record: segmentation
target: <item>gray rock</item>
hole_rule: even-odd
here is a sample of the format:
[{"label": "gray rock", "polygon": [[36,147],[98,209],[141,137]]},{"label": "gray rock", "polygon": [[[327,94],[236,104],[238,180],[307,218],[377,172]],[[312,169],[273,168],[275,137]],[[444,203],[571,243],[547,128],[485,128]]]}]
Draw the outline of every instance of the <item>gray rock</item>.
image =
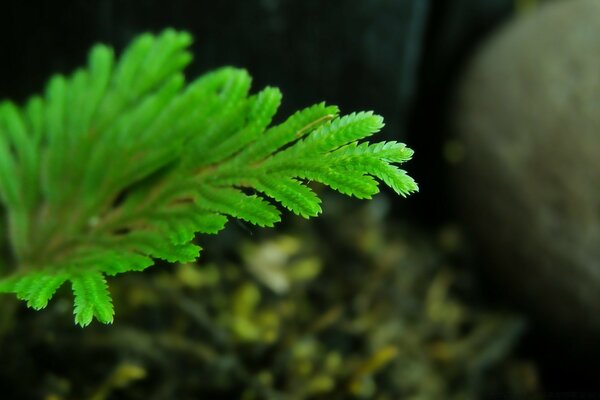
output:
[{"label": "gray rock", "polygon": [[559,334],[582,340],[591,339],[596,345],[600,327],[600,0],[571,0],[552,2],[510,23],[484,46],[467,71],[458,97],[455,126],[466,151],[465,160],[457,170],[458,200],[468,226],[474,234],[487,260],[486,267],[505,291],[528,309],[546,327]]}]

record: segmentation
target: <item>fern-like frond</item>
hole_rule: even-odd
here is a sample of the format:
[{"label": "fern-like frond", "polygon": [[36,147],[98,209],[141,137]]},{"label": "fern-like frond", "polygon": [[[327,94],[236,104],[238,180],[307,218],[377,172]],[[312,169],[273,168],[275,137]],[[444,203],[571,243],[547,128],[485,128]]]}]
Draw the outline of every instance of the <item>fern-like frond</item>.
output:
[{"label": "fern-like frond", "polygon": [[94,318],[103,323],[112,323],[114,314],[112,302],[106,281],[103,275],[98,272],[91,272],[87,271],[80,274],[76,273],[72,273],[70,279],[75,298],[74,303],[75,322],[81,326],[87,326]]},{"label": "fern-like frond", "polygon": [[257,190],[263,193],[273,199],[279,202],[285,207],[296,214],[307,218],[317,216],[321,211],[320,200],[317,196],[311,189],[304,185],[296,179],[283,176],[275,176],[269,177],[265,176],[256,180],[252,185]]},{"label": "fern-like frond", "polygon": [[117,60],[111,48],[99,44],[91,49],[87,66],[68,76],[53,76],[42,95],[32,97],[22,108],[7,101],[0,103],[0,222],[12,255],[1,263],[10,269],[0,281],[0,292],[12,292],[34,309],[44,308],[59,288],[69,282],[74,294],[75,322],[83,327],[95,319],[109,324],[115,316],[106,278],[130,271],[142,271],[159,259],[171,262],[196,261],[201,249],[193,240],[198,233],[214,234],[222,230],[230,217],[260,226],[272,226],[281,219],[281,206],[305,218],[321,213],[320,199],[307,184],[312,181],[322,183],[340,192],[360,198],[370,198],[379,191],[379,180],[403,196],[417,190],[416,184],[398,165],[411,159],[412,151],[398,142],[360,143],[383,128],[383,119],[369,111],[340,116],[338,108],[321,103],[298,111],[279,124],[271,125],[282,98],[278,89],[269,87],[251,95],[251,77],[245,70],[229,67],[221,68],[187,83],[182,69],[193,59],[187,49],[192,40],[189,34],[168,30],[159,35],[141,34]]}]

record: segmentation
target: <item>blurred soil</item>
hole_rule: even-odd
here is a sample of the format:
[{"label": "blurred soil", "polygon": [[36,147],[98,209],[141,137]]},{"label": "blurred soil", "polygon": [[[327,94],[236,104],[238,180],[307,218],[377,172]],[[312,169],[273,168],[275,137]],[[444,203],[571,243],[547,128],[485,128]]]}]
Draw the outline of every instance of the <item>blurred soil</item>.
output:
[{"label": "blurred soil", "polygon": [[68,287],[41,313],[18,306],[13,319],[6,321],[0,345],[2,398],[59,400],[146,399],[377,399],[381,400],[494,399],[541,399],[536,365],[514,354],[526,323],[521,317],[487,304],[467,266],[471,262],[468,246],[458,229],[448,225],[431,234],[390,217],[388,199],[384,194],[365,204],[332,195],[326,196],[324,217],[308,222],[291,216],[288,223],[272,231],[231,223],[220,237],[198,239],[206,249],[197,265],[157,265],[146,272],[128,274],[110,281],[117,313],[113,326],[93,324],[85,330],[73,325]]}]

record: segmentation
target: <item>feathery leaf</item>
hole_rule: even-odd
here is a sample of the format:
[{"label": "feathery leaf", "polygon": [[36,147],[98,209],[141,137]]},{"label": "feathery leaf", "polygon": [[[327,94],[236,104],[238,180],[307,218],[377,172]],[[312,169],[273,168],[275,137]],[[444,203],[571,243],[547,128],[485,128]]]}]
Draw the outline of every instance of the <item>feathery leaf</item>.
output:
[{"label": "feathery leaf", "polygon": [[398,142],[359,143],[384,127],[382,118],[368,111],[339,116],[339,108],[320,103],[296,112],[281,123],[270,126],[283,97],[278,89],[269,87],[251,95],[251,78],[247,71],[226,66],[187,83],[183,69],[193,58],[187,49],[193,40],[189,34],[168,29],[159,35],[141,34],[117,59],[109,46],[95,45],[90,52],[87,65],[68,76],[52,76],[42,95],[32,97],[22,108],[7,101],[0,103],[0,238],[9,242],[11,257],[1,263],[9,268],[0,281],[0,292],[11,292],[33,309],[43,308],[66,281],[73,289],[75,322],[86,327],[94,318],[103,323],[113,322],[114,310],[105,277],[148,268],[157,259],[180,263],[196,261],[201,249],[194,241],[197,233],[214,234],[222,230],[229,218],[241,219],[255,225],[271,227],[281,219],[281,206],[306,219],[321,213],[320,199],[307,184],[314,180],[344,194],[368,199],[378,192],[378,179],[403,197],[417,190],[416,182],[396,166],[411,159],[412,151]]}]

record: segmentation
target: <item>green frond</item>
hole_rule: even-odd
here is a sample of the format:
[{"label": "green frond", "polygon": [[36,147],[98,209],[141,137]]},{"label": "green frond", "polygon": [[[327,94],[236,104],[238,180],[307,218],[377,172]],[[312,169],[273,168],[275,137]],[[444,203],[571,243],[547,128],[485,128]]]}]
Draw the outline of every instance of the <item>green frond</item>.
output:
[{"label": "green frond", "polygon": [[335,165],[346,170],[353,170],[358,169],[383,181],[388,186],[393,189],[396,193],[405,197],[411,193],[418,191],[418,187],[415,181],[407,175],[405,171],[386,161],[375,157],[367,157],[354,158],[347,158],[342,161],[338,161]]},{"label": "green frond", "polygon": [[346,170],[326,169],[328,170],[306,173],[302,177],[322,183],[343,194],[355,197],[361,199],[369,199],[379,192],[378,182],[370,176],[359,171]]},{"label": "green frond", "polygon": [[283,146],[304,136],[313,130],[333,119],[338,114],[338,108],[334,106],[326,106],[325,103],[320,103],[297,112],[290,117],[284,122],[276,126],[269,129],[260,137],[237,156],[234,165],[242,165],[245,163],[251,163],[270,155]]},{"label": "green frond", "polygon": [[197,165],[202,166],[227,158],[231,156],[259,137],[270,123],[278,108],[281,102],[282,95],[278,89],[268,87],[250,99],[250,110],[247,117],[248,123],[245,127],[226,137],[209,152],[205,153],[201,160]]},{"label": "green frond", "polygon": [[303,141],[297,144],[297,151],[301,153],[309,151],[314,152],[327,152],[349,143],[365,138],[379,131],[383,126],[383,118],[370,112],[360,112],[343,116],[335,119],[328,124],[322,126],[315,130]]},{"label": "green frond", "polygon": [[222,230],[227,222],[227,218],[223,215],[205,211],[196,206],[191,208],[179,206],[180,207],[172,207],[165,211],[155,215],[153,222],[173,244],[184,244],[192,241],[197,233],[203,233],[214,234]]},{"label": "green frond", "polygon": [[274,206],[255,195],[246,195],[240,190],[229,188],[201,187],[198,190],[198,196],[195,203],[201,208],[207,211],[211,211],[227,215],[244,220],[253,224],[264,227],[272,227],[275,223],[280,221],[280,212]]},{"label": "green frond", "polygon": [[[5,204],[9,207],[13,207],[17,208],[21,202],[20,193],[19,173],[16,161],[13,157],[8,143],[0,137],[0,197]],[[5,135],[1,127],[0,129],[0,134]]]},{"label": "green frond", "polygon": [[98,117],[97,112],[103,98],[109,87],[111,76],[114,66],[114,55],[111,49],[103,45],[96,45],[91,49],[88,61],[88,70],[89,72],[88,85],[85,98],[82,101],[82,109],[80,117],[82,128],[91,126],[92,118]]},{"label": "green frond", "polygon": [[[133,252],[148,256],[157,259],[161,259],[170,262],[190,263],[196,260],[200,253],[201,247],[190,242],[181,244],[177,244],[165,239],[161,233],[154,231],[140,230],[121,237],[118,236],[107,239],[103,244],[106,246],[128,252]],[[144,264],[139,265],[144,268]]]},{"label": "green frond", "polygon": [[253,187],[263,193],[282,204],[286,208],[296,214],[306,218],[317,216],[321,211],[320,200],[314,192],[309,188],[295,179],[291,178],[274,176],[275,177],[264,177],[257,180]]},{"label": "green frond", "polygon": [[418,191],[418,187],[415,181],[407,175],[405,171],[393,165],[381,162],[379,167],[371,173],[380,179],[398,194],[404,197],[414,192]]},{"label": "green frond", "polygon": [[[27,131],[24,119],[19,109],[12,103],[6,102],[0,105],[0,130],[14,149],[17,157],[19,166],[22,172],[24,178],[30,178],[36,169],[37,163],[37,152],[31,137]],[[26,188],[31,182],[25,181],[22,185]]]},{"label": "green frond", "polygon": [[101,273],[93,271],[88,271],[70,276],[71,283],[74,294],[74,312],[76,324],[84,327],[90,324],[94,317],[99,321],[106,324],[113,322],[114,312],[112,301],[105,278]]},{"label": "green frond", "polygon": [[0,238],[6,241],[12,253],[2,263],[4,276],[0,278],[0,292],[13,293],[33,309],[42,309],[65,282],[70,282],[74,295],[75,323],[86,327],[94,318],[103,323],[112,323],[114,311],[105,277],[132,271],[143,271],[158,259],[183,263],[196,261],[202,248],[193,242],[198,234],[215,234],[222,230],[230,217],[261,226],[274,226],[281,218],[280,206],[306,219],[321,213],[320,199],[308,184],[316,181],[346,195],[367,199],[379,192],[379,180],[404,197],[417,189],[416,182],[397,166],[411,159],[412,150],[398,142],[360,143],[384,127],[382,118],[368,111],[339,116],[339,108],[321,103],[302,109],[275,126],[271,125],[283,97],[278,89],[269,87],[252,95],[250,75],[245,70],[226,66],[186,83],[184,68],[193,59],[188,49],[193,39],[189,34],[168,29],[158,35],[142,34],[118,57],[105,44],[92,47],[86,66],[67,76],[52,76],[43,93],[30,99],[22,108],[8,101],[0,102]]},{"label": "green frond", "polygon": [[195,160],[200,161],[204,159],[207,155],[211,153],[215,146],[225,138],[231,135],[242,127],[247,106],[247,97],[251,83],[251,79],[249,75],[246,71],[232,68],[227,68],[220,72],[227,74],[228,79],[223,82],[216,93],[215,97],[218,101],[215,108],[209,116],[204,119],[203,134],[197,136],[192,139],[189,145],[193,148],[193,156]]},{"label": "green frond", "polygon": [[27,306],[38,310],[46,307],[49,301],[53,296],[57,289],[68,279],[68,275],[64,273],[53,273],[40,272],[28,274],[22,277],[13,283],[14,285],[12,291],[16,294],[18,298],[27,302]]},{"label": "green frond", "polygon": [[118,96],[124,99],[126,104],[153,90],[170,76],[181,71],[192,59],[191,54],[186,50],[193,40],[188,33],[176,32],[170,29],[163,32],[160,36],[156,37],[149,34],[145,34],[136,39],[123,55],[116,69],[113,80],[112,85]]},{"label": "green frond", "polygon": [[40,140],[41,140],[44,126],[44,107],[42,98],[38,96],[33,96],[27,103],[24,110],[24,117],[26,121],[28,130],[32,139],[36,146],[38,145]]},{"label": "green frond", "polygon": [[377,159],[390,163],[403,163],[411,159],[413,151],[404,144],[393,141],[388,142],[381,142],[373,144],[366,142],[361,143],[353,142],[331,153],[330,157],[334,157],[344,161],[348,161],[359,160],[366,157]]},{"label": "green frond", "polygon": [[32,183],[26,181],[31,179],[31,171],[35,168],[36,160],[35,148],[32,144],[19,111],[12,103],[6,102],[0,103],[0,198],[13,208],[20,208],[24,206],[23,202],[25,201],[23,190],[27,190],[26,183]]},{"label": "green frond", "polygon": [[[142,271],[155,263],[149,255],[144,255],[124,243],[120,243],[110,247],[100,246],[82,251],[77,254],[72,256],[70,266],[63,266],[68,273],[72,270],[82,269],[93,270],[112,276],[131,271]],[[61,267],[55,266],[49,269],[57,270]],[[127,243],[127,240],[122,241]]]}]

